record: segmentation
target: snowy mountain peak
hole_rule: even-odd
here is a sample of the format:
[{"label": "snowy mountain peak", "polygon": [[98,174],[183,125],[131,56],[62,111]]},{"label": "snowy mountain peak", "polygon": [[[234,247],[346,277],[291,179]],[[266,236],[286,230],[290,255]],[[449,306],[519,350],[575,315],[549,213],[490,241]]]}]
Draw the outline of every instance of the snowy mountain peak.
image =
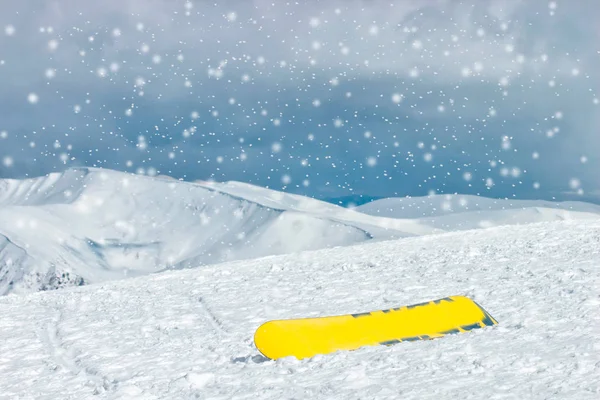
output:
[{"label": "snowy mountain peak", "polygon": [[0,180],[0,294],[53,288],[116,279],[156,272],[172,268],[184,268],[225,261],[352,244],[375,238],[388,238],[410,236],[434,230],[414,222],[372,217],[316,200],[235,182],[223,183],[193,183],[164,178],[144,176],[93,168],[73,168],[60,173],[24,180]]}]

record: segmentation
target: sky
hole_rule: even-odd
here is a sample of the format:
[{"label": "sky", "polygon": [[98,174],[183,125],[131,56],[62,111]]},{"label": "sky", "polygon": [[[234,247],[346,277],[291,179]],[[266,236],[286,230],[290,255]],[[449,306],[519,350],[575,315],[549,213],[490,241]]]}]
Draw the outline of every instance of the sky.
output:
[{"label": "sky", "polygon": [[244,1],[106,0],[98,3],[69,0],[0,0],[0,178],[34,177],[78,166],[94,166],[150,175],[167,175],[186,180],[240,181],[320,198],[360,195],[381,197],[451,193],[478,194],[491,197],[600,201],[600,51],[599,11],[595,0],[548,1],[530,0],[436,0],[402,1],[355,0],[303,1]]}]

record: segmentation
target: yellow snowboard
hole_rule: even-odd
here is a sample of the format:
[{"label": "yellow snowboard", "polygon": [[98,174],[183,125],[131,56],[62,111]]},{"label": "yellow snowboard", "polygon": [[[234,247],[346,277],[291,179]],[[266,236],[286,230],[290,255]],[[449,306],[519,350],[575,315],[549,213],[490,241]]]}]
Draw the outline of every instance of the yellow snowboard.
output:
[{"label": "yellow snowboard", "polygon": [[402,342],[437,338],[445,335],[467,331],[497,324],[496,320],[474,301],[464,296],[453,296],[433,301],[390,309],[356,314],[322,317],[268,321],[260,326],[255,333],[254,340],[256,346],[263,355],[271,359],[293,356],[299,359],[330,353],[340,350],[352,350],[371,345],[390,345]]}]

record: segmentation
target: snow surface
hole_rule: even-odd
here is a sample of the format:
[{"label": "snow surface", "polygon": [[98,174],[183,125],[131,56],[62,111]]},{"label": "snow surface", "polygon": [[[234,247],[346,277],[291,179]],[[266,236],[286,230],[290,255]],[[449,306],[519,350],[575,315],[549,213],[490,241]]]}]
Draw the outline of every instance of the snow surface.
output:
[{"label": "snow surface", "polygon": [[152,177],[94,168],[72,168],[64,172],[27,180],[0,180],[0,294],[29,292],[90,284],[156,273],[166,270],[196,267],[221,262],[350,245],[372,240],[386,240],[439,233],[450,230],[477,228],[499,225],[569,219],[597,219],[600,215],[600,207],[584,203],[510,202],[464,196],[456,199],[445,197],[380,200],[352,210],[321,201],[238,182],[183,182],[167,177]]},{"label": "snow surface", "polygon": [[[600,386],[600,220],[550,222],[430,235],[231,262],[49,292],[0,297],[0,386],[3,398],[70,399],[271,399],[278,398],[343,399],[599,399]],[[364,348],[299,361],[293,358],[274,361],[264,359],[253,345],[253,332],[264,320],[367,311],[398,306],[458,294],[470,295],[500,322],[496,326],[434,340]]]},{"label": "snow surface", "polygon": [[553,202],[541,200],[528,200],[496,199],[470,195],[435,195],[422,197],[388,198],[373,201],[354,208],[355,210],[369,215],[394,218],[411,219],[432,227],[450,231],[492,227],[496,226],[565,220],[596,219],[600,214],[600,205],[583,202],[566,201],[562,202]]},{"label": "snow surface", "polygon": [[94,283],[159,272],[168,269],[179,269],[232,260],[354,244],[367,240],[397,238],[432,233],[435,229],[416,221],[373,217],[320,201],[239,183],[188,183],[162,177],[151,177],[93,168],[75,168],[43,177],[24,180],[0,180],[0,295],[12,292],[21,293]]}]

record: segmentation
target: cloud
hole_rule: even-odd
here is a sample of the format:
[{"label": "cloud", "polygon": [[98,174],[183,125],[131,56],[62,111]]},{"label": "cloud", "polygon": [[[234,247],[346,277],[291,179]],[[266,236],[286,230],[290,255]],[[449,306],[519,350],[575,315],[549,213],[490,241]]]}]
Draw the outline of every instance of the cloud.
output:
[{"label": "cloud", "polygon": [[[471,192],[502,196],[551,196],[568,190],[571,178],[578,178],[586,192],[600,188],[595,172],[600,166],[599,107],[596,43],[600,39],[592,0],[569,4],[563,2],[500,0],[464,2],[445,0],[384,2],[360,0],[319,2],[225,1],[109,0],[99,3],[70,0],[36,2],[4,2],[0,8],[0,106],[3,110],[0,130],[8,133],[0,142],[0,158],[11,157],[12,163],[0,167],[0,176],[11,177],[39,174],[79,164],[129,170],[156,168],[159,172],[192,179],[242,180],[311,194],[360,192],[381,195],[426,193],[431,190]],[[27,101],[32,92],[39,100],[35,105]],[[281,143],[280,150],[273,152],[273,143]]]}]

